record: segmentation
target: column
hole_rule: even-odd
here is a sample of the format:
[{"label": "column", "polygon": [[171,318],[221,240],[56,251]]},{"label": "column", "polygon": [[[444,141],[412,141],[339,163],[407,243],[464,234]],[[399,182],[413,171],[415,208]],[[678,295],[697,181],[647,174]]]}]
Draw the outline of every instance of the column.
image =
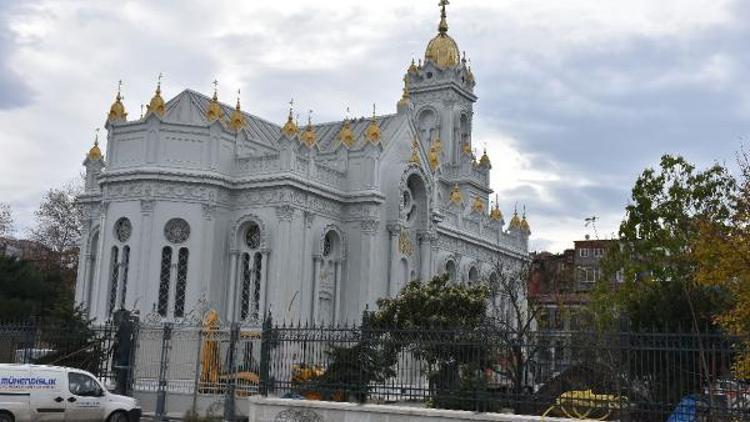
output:
[{"label": "column", "polygon": [[259,308],[260,310],[260,318],[262,322],[267,315],[270,309],[267,304],[268,304],[268,295],[267,297],[269,274],[269,261],[270,249],[262,249],[261,251],[263,268],[262,273],[261,287]]},{"label": "column", "polygon": [[386,293],[389,298],[397,294],[397,289],[399,281],[398,268],[399,258],[398,239],[401,228],[399,224],[389,224],[387,228],[389,235],[389,261],[388,284]]},{"label": "column", "polygon": [[298,260],[300,265],[298,278],[300,282],[299,286],[301,303],[300,304],[300,319],[309,319],[312,323],[312,303],[314,299],[314,288],[310,280],[310,268],[311,264],[310,257],[312,253],[310,245],[314,238],[311,234],[311,228],[314,221],[315,215],[308,211],[304,211],[302,221],[302,243],[299,252]]},{"label": "column", "polygon": [[376,285],[375,281],[377,278],[375,273],[374,260],[374,249],[375,237],[380,221],[373,219],[361,221],[361,242],[360,283],[359,312],[363,311],[366,305],[373,304],[374,306],[375,299],[372,287]]},{"label": "column", "polygon": [[[203,236],[199,245],[195,243],[193,248],[201,255],[201,259],[197,260],[200,264],[195,274],[188,273],[188,278],[186,288],[186,298],[189,297],[196,301],[200,300],[201,296],[205,294],[205,299],[209,304],[219,300],[220,296],[220,292],[212,292],[213,283],[215,271],[214,263],[218,264],[224,260],[216,260],[220,256],[216,253],[217,249],[215,242],[215,219],[216,205],[211,202],[201,205],[203,217]],[[190,311],[188,307],[188,302],[186,299],[186,313]]]},{"label": "column", "polygon": [[343,271],[342,269],[344,261],[343,259],[339,259],[336,261],[335,276],[335,293],[334,314],[331,323],[336,324],[340,320],[341,310],[341,305],[342,277]]},{"label": "column", "polygon": [[112,230],[106,227],[106,215],[108,207],[108,203],[102,202],[99,218],[100,222],[98,254],[98,264],[94,270],[94,282],[91,307],[89,313],[89,317],[94,317],[100,320],[106,320],[106,294],[109,278],[109,274],[105,271],[106,276],[102,281],[102,269],[109,269],[109,260],[110,254],[104,254],[105,249],[111,235]]},{"label": "column", "polygon": [[[159,271],[152,271],[152,256],[153,250],[152,246],[153,222],[153,213],[155,206],[155,200],[140,200],[141,213],[138,248],[136,252],[138,258],[131,267],[134,271],[133,278],[134,303],[139,303],[142,309],[142,314],[145,315],[152,310],[151,305],[146,299],[149,298],[158,298],[159,280]],[[161,256],[161,251],[159,248],[157,263]],[[131,253],[134,252],[131,248]]]},{"label": "column", "polygon": [[225,320],[234,322],[236,317],[236,312],[235,307],[236,303],[237,279],[239,250],[233,248],[230,252],[230,271],[229,278],[226,284],[226,305]]},{"label": "column", "polygon": [[296,285],[290,284],[292,281],[291,276],[294,272],[291,267],[288,258],[293,255],[291,223],[294,217],[294,208],[289,205],[276,206],[276,213],[278,221],[278,231],[279,247],[276,252],[277,259],[275,260],[274,275],[273,292],[269,292],[269,303],[278,312],[276,316],[278,321],[286,320],[290,321],[295,318],[298,314],[294,309],[292,300],[298,301],[300,298],[295,299]]},{"label": "column", "polygon": [[418,234],[419,247],[420,259],[420,279],[424,281],[430,279],[431,275],[431,270],[430,272],[431,264],[431,234],[427,231],[420,231]]},{"label": "column", "polygon": [[319,310],[319,282],[318,278],[322,261],[321,256],[317,254],[313,256],[313,263],[312,286],[312,294],[311,311],[310,315],[313,323],[317,323],[319,316],[318,314]]}]

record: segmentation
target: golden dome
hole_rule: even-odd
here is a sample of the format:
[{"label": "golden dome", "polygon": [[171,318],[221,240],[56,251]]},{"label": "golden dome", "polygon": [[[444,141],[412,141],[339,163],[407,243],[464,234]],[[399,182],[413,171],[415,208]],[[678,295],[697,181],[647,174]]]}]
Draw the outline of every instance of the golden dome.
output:
[{"label": "golden dome", "polygon": [[499,221],[503,219],[503,216],[501,210],[500,210],[498,205],[496,204],[492,209],[490,212],[490,219],[494,220],[495,221]]},{"label": "golden dome", "polygon": [[312,118],[308,117],[308,123],[304,131],[301,136],[301,139],[304,144],[311,148],[315,145],[316,141],[316,134],[314,129],[311,124],[311,119]]},{"label": "golden dome", "polygon": [[513,217],[512,218],[509,224],[509,228],[514,229],[521,229],[521,221],[519,217],[518,216],[517,211],[514,211]]},{"label": "golden dome", "polygon": [[454,184],[454,186],[450,194],[449,198],[450,202],[456,205],[459,205],[463,200],[463,196],[458,186],[458,184]]},{"label": "golden dome", "polygon": [[287,121],[281,130],[281,133],[285,135],[286,137],[291,138],[299,132],[299,128],[293,119],[293,106],[294,102],[293,98],[289,101],[290,107]]},{"label": "golden dome", "polygon": [[445,7],[449,2],[446,0],[441,0],[440,4],[441,8],[441,19],[438,27],[439,33],[429,42],[425,52],[425,60],[431,60],[437,67],[442,68],[450,67],[458,65],[460,61],[460,53],[457,44],[447,33],[448,27],[446,17]]},{"label": "golden dome", "polygon": [[[229,125],[236,131],[238,131],[247,125],[247,122],[245,117],[241,110],[240,100],[238,95],[237,103],[235,109],[230,117]],[[239,96],[239,90],[238,93]]]},{"label": "golden dome", "polygon": [[414,58],[412,58],[411,63],[407,70],[408,73],[413,74],[418,72],[418,69],[416,64]]},{"label": "golden dome", "polygon": [[115,101],[111,106],[108,116],[107,120],[108,122],[124,120],[126,119],[127,115],[125,108],[122,102],[121,89],[121,80],[118,85],[118,90]]},{"label": "golden dome", "polygon": [[207,108],[206,113],[206,119],[210,124],[216,120],[220,119],[224,116],[224,112],[218,101],[217,91],[215,87],[213,96]]},{"label": "golden dome", "polygon": [[161,96],[160,84],[161,74],[159,76],[159,81],[156,89],[155,94],[150,101],[149,105],[147,107],[147,113],[154,113],[160,116],[163,116],[165,112],[165,102]]},{"label": "golden dome", "polygon": [[528,232],[530,232],[530,227],[528,222],[525,216],[523,216],[520,222],[520,227],[523,231]]},{"label": "golden dome", "polygon": [[103,157],[101,150],[99,147],[98,140],[98,131],[99,129],[97,127],[97,133],[95,137],[94,144],[87,154],[87,158],[92,161],[97,161],[102,159]]},{"label": "golden dome", "polygon": [[373,104],[373,114],[369,124],[365,131],[365,138],[374,144],[378,143],[380,140],[382,135],[379,127],[376,121],[375,110],[375,104]]},{"label": "golden dome", "polygon": [[499,221],[503,219],[503,216],[501,211],[499,207],[499,203],[497,194],[496,193],[495,203],[493,208],[491,209],[490,214],[490,219],[494,220],[495,221]]},{"label": "golden dome", "polygon": [[341,141],[345,145],[350,148],[352,147],[355,141],[355,137],[348,118],[346,118],[340,131],[338,135],[337,134],[337,139]]},{"label": "golden dome", "polygon": [[490,165],[490,161],[485,148],[484,152],[479,161],[479,165],[487,167],[491,166]]}]

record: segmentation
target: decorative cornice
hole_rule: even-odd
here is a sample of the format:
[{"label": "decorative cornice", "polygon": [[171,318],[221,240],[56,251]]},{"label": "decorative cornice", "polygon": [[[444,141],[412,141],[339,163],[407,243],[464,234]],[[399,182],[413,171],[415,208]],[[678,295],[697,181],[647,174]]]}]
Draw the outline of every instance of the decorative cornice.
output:
[{"label": "decorative cornice", "polygon": [[275,209],[277,218],[281,221],[291,221],[294,217],[295,210],[293,206],[287,205],[276,206]]}]

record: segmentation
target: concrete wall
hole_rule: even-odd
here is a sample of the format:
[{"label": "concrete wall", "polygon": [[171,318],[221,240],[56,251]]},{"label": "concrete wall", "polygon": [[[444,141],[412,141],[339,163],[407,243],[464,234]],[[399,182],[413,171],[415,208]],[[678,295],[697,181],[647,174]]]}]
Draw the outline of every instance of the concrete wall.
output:
[{"label": "concrete wall", "polygon": [[534,422],[538,421],[553,422],[569,421],[569,419],[533,416],[524,416],[508,414],[486,413],[478,413],[467,411],[459,411],[383,405],[361,405],[357,404],[271,398],[255,397],[250,397],[248,414],[250,422],[302,421],[319,422],[358,422],[362,421],[371,422],[443,422],[470,421],[515,422]]}]

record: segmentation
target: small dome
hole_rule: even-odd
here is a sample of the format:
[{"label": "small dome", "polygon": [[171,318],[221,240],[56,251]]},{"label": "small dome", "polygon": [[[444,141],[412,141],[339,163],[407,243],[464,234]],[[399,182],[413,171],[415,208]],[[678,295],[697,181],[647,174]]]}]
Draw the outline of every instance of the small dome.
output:
[{"label": "small dome", "polygon": [[95,142],[94,145],[89,151],[87,155],[88,159],[94,161],[101,160],[103,157],[101,150],[98,145],[98,142]]},{"label": "small dome", "polygon": [[509,224],[509,228],[514,229],[521,229],[521,220],[518,216],[517,212],[514,212],[513,216]]},{"label": "small dome", "polygon": [[121,100],[122,100],[121,94],[119,90],[118,91],[115,101],[111,106],[108,116],[107,121],[111,122],[114,121],[120,121],[126,119],[127,115],[125,108]]},{"label": "small dome", "polygon": [[448,28],[445,7],[449,2],[446,0],[442,0],[439,4],[441,7],[441,19],[438,28],[439,33],[429,42],[425,52],[425,60],[429,60],[438,67],[442,69],[449,67],[457,66],[460,61],[460,52],[456,42],[447,34]]},{"label": "small dome", "polygon": [[440,33],[429,42],[425,52],[425,60],[431,60],[437,67],[442,68],[452,67],[458,65],[460,56],[459,49],[455,40],[445,33]]},{"label": "small dome", "polygon": [[240,101],[239,97],[238,97],[235,109],[230,117],[229,125],[236,131],[238,131],[247,125],[247,122],[245,117],[241,110]]},{"label": "small dome", "polygon": [[355,141],[355,138],[349,119],[345,119],[342,127],[337,137],[343,144],[350,148],[352,147]]},{"label": "small dome", "polygon": [[479,161],[479,165],[482,166],[488,167],[492,164],[490,164],[490,160],[487,154],[486,150],[484,150],[484,152]]},{"label": "small dome", "polygon": [[494,220],[495,221],[499,221],[503,219],[503,216],[501,210],[500,210],[498,205],[495,205],[492,209],[490,213],[490,219]]},{"label": "small dome", "polygon": [[165,100],[161,97],[160,82],[158,83],[155,93],[147,107],[147,111],[150,113],[154,113],[160,116],[163,116],[165,112]]}]

